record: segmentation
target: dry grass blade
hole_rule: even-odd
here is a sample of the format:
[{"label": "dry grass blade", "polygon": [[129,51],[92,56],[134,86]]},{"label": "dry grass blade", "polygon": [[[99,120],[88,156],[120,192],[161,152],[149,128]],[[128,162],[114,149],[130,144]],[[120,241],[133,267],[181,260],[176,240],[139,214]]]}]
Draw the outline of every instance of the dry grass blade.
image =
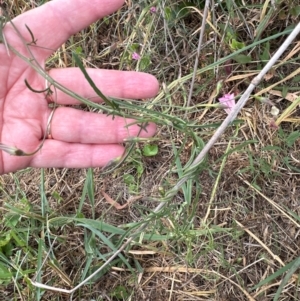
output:
[{"label": "dry grass blade", "polygon": [[284,266],[284,264],[282,260],[276,255],[256,236],[248,229],[243,226],[240,222],[236,221],[237,225],[243,229],[244,230],[260,244],[271,256],[274,260],[278,262],[281,266]]},{"label": "dry grass blade", "polygon": [[194,69],[188,96],[187,107],[191,106],[190,105],[193,92],[194,88],[194,84],[196,75],[197,69],[199,63],[199,59],[201,47],[203,40],[204,33],[205,29],[206,21],[210,4],[211,1],[207,0],[205,1],[205,5],[204,12],[202,18],[202,22],[199,39],[198,44],[196,57],[195,58]]},{"label": "dry grass blade", "polygon": [[274,207],[284,216],[288,219],[298,228],[300,228],[300,225],[289,215],[277,204],[274,201],[267,197],[252,185],[247,181],[245,180],[242,181],[247,184],[252,189],[257,193],[263,197],[266,200]]}]

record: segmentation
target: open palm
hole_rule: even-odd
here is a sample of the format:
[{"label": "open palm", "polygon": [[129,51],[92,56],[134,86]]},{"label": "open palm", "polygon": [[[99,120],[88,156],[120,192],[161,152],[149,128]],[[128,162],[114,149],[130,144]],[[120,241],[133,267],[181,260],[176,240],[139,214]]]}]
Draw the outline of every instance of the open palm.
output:
[{"label": "open palm", "polygon": [[[32,156],[13,156],[0,150],[0,173],[6,173],[30,166],[35,167],[94,167],[103,166],[113,159],[122,155],[124,148],[121,144],[124,138],[137,135],[140,130],[139,126],[125,127],[126,121],[122,118],[113,118],[99,114],[77,110],[63,105],[77,104],[79,102],[57,90],[57,97],[56,101],[60,106],[55,110],[51,123],[51,139],[46,140],[41,150]],[[25,84],[25,78],[35,90],[45,90],[45,79],[30,67],[27,63],[10,51],[9,55],[3,42],[0,47],[0,140],[2,144],[20,149],[28,153],[37,149],[47,131],[47,123],[52,110],[49,105],[44,93],[33,93]],[[25,13],[12,20],[26,41],[30,42],[32,38],[25,24],[29,27],[37,42],[37,47],[29,46],[36,60],[43,66],[46,59],[72,35],[100,18],[113,12],[123,4],[123,0],[54,0],[40,7]],[[125,98],[145,98],[155,96],[159,87],[157,81],[153,76],[142,73],[92,69],[88,69],[88,73],[104,94],[112,97]],[[69,89],[84,97],[92,97],[96,96],[79,69],[75,68],[49,69],[49,74],[55,80]],[[3,32],[8,43],[24,56],[29,57],[29,53],[11,24],[7,23]],[[155,133],[155,125],[151,124],[140,135],[144,137],[149,137]]]}]

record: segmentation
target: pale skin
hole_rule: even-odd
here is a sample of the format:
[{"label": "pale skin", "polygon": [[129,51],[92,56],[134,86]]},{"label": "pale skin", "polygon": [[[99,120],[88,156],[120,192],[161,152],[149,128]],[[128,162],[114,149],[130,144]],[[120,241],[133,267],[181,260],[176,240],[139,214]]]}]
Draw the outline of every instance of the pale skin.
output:
[{"label": "pale skin", "polygon": [[[61,106],[55,110],[51,123],[51,134],[54,139],[46,139],[42,149],[32,156],[14,156],[0,150],[0,174],[16,171],[28,167],[59,167],[76,168],[99,167],[104,166],[124,153],[124,147],[122,143],[125,138],[137,136],[141,128],[137,125],[124,127],[133,121],[118,117],[113,120],[105,115],[78,110],[73,108]],[[44,94],[38,94],[31,91],[25,86],[25,78],[35,90],[45,90],[45,79],[12,52],[8,55],[5,45],[0,43],[0,142],[6,145],[20,149],[26,152],[32,152],[38,148],[47,130],[47,123],[52,110]],[[124,0],[55,0],[23,14],[12,20],[27,42],[32,40],[25,24],[29,27],[37,41],[37,45],[44,48],[31,47],[31,52],[43,67],[45,60],[71,36],[101,18],[115,11],[122,6]],[[158,91],[158,82],[153,76],[144,73],[93,69],[88,69],[88,73],[104,95],[111,97],[133,99],[147,98],[155,96]],[[79,69],[75,68],[49,69],[49,74],[53,79],[74,92],[97,102],[101,101],[89,85]],[[3,31],[7,42],[25,56],[30,56],[11,25],[7,24]],[[72,105],[80,102],[57,90],[57,97],[56,102],[60,105]],[[150,137],[155,134],[156,128],[151,122],[147,127],[147,131],[142,130],[139,137]]]}]

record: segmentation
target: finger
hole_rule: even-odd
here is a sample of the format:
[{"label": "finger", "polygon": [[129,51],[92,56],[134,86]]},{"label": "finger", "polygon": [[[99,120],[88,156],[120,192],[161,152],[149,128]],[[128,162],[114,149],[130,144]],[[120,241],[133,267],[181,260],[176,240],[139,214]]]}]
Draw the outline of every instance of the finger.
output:
[{"label": "finger", "polygon": [[103,114],[100,114],[78,110],[71,108],[60,107],[55,110],[50,126],[52,139],[68,142],[77,143],[112,144],[110,143],[122,143],[125,138],[138,136],[141,137],[150,137],[154,135],[157,127],[152,123],[149,124],[142,128],[132,119],[125,119],[121,117],[117,117],[107,116]]},{"label": "finger", "polygon": [[[76,0],[75,2],[72,0],[54,0],[32,10],[22,14],[13,20],[14,23],[26,41],[31,41],[32,39],[30,34],[25,25],[26,24],[32,33],[37,41],[37,45],[45,48],[49,48],[49,50],[39,51],[40,55],[42,53],[45,58],[64,43],[71,35],[78,32],[92,23],[105,16],[110,14],[118,9],[123,4],[124,0]],[[13,32],[12,27],[9,23],[7,28],[10,28],[10,34]]]},{"label": "finger", "polygon": [[98,167],[102,167],[106,165],[113,160],[119,158],[123,155],[124,151],[124,147],[120,145],[96,145],[86,144],[86,145],[74,143],[69,143],[53,140],[46,140],[44,145],[41,151],[33,157],[30,163],[31,167],[45,168],[49,167],[60,168],[81,168]]},{"label": "finger", "polygon": [[[133,99],[137,99],[154,97],[158,93],[159,87],[157,79],[153,76],[145,73],[129,71],[105,70],[87,68],[86,70],[93,81],[104,95],[109,97]],[[93,101],[99,101],[100,99],[88,83],[80,69],[76,68],[65,68],[61,69],[51,69],[48,74],[56,81],[70,90],[83,97],[88,98]],[[57,89],[56,88],[57,99],[53,98],[58,104],[77,104],[81,102],[64,93]]]}]

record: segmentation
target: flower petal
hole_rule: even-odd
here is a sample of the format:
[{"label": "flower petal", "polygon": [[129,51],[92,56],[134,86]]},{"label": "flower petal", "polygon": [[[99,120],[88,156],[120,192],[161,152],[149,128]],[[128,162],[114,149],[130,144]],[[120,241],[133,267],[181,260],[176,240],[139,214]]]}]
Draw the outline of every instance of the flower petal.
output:
[{"label": "flower petal", "polygon": [[225,106],[225,108],[224,109],[227,114],[229,114],[235,105],[234,93],[230,94],[224,94],[224,96],[218,99],[221,104]]}]

